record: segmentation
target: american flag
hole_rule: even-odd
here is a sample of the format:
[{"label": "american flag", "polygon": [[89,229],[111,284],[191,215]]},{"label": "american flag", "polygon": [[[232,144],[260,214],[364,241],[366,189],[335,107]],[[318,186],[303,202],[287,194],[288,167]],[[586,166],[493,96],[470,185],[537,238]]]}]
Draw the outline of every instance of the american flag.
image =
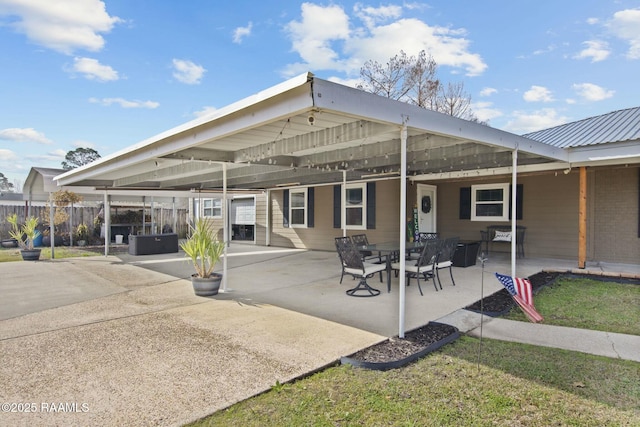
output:
[{"label": "american flag", "polygon": [[529,280],[500,274],[496,272],[495,275],[500,282],[512,296],[522,309],[529,319],[533,322],[539,322],[543,320],[543,317],[538,313],[533,304],[532,286]]}]

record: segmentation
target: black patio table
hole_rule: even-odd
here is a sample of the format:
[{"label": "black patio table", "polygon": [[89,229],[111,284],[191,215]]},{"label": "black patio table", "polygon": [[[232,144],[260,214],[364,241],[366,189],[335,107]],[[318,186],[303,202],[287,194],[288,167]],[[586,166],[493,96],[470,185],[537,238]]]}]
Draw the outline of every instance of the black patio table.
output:
[{"label": "black patio table", "polygon": [[[355,247],[361,252],[376,252],[381,255],[386,254],[386,259],[387,283],[388,293],[391,289],[391,264],[392,254],[398,254],[400,251],[400,242],[384,242],[380,243],[365,245],[359,245]],[[405,252],[408,253],[420,249],[425,245],[425,242],[405,242]]]}]

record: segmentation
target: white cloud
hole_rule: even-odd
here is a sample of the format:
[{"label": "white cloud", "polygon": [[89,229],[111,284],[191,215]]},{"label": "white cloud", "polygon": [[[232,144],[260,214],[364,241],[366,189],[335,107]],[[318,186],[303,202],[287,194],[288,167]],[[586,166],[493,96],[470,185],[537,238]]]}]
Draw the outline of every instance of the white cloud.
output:
[{"label": "white cloud", "polygon": [[173,76],[176,80],[186,84],[199,84],[203,76],[206,71],[202,66],[196,64],[189,60],[173,59],[173,65],[174,69]]},{"label": "white cloud", "polygon": [[32,128],[8,128],[6,129],[0,130],[0,140],[6,140],[16,142],[33,142],[43,144],[52,144],[53,142],[49,139],[41,132],[39,132]]},{"label": "white cloud", "polygon": [[548,108],[532,112],[515,111],[512,115],[514,118],[505,125],[504,130],[521,134],[532,132],[549,128],[563,124],[569,121],[568,117],[559,116],[557,110]]},{"label": "white cloud", "polygon": [[123,108],[141,108],[154,109],[161,105],[157,102],[151,101],[127,100],[122,98],[104,98],[100,99],[94,98],[90,98],[89,102],[106,106],[110,106],[114,104],[118,105]]},{"label": "white cloud", "polygon": [[99,0],[69,0],[41,1],[31,0],[29,1],[3,1],[0,7],[0,15],[18,18],[8,24],[18,32],[25,34],[29,40],[37,44],[65,54],[71,54],[76,50],[80,49],[92,51],[100,51],[106,43],[100,33],[109,33],[115,24],[121,22],[120,18],[108,15],[104,2]]},{"label": "white cloud", "polygon": [[111,67],[106,65],[100,64],[98,60],[84,57],[82,58],[76,57],[74,60],[73,71],[80,73],[88,80],[95,80],[103,82],[110,81],[114,81],[119,79],[118,72]]},{"label": "white cloud", "polygon": [[471,102],[471,108],[478,119],[483,122],[488,122],[493,119],[503,116],[503,113],[498,109],[493,107],[493,103],[489,102]]},{"label": "white cloud", "polygon": [[484,88],[480,91],[480,96],[487,97],[492,95],[498,92],[498,90],[494,88],[488,87]]},{"label": "white cloud", "polygon": [[431,26],[417,19],[402,19],[400,7],[363,8],[359,6],[355,8],[354,15],[362,22],[361,26],[356,25],[342,7],[335,5],[325,7],[309,3],[303,3],[301,7],[301,17],[299,21],[291,21],[286,27],[294,51],[300,55],[301,63],[289,64],[285,69],[284,74],[290,76],[309,70],[338,70],[350,75],[357,75],[361,67],[368,59],[385,63],[402,49],[409,55],[417,55],[422,49],[430,53],[439,65],[464,70],[468,76],[478,75],[484,72],[487,67],[480,56],[469,51],[470,41],[465,38],[466,30],[445,27]]},{"label": "white cloud", "polygon": [[52,162],[59,162],[65,159],[67,152],[61,149],[58,149],[42,154],[24,156],[29,160],[30,160],[34,163],[39,163],[47,161]]},{"label": "white cloud", "polygon": [[250,21],[246,27],[239,27],[234,30],[233,41],[234,43],[241,44],[244,38],[249,36],[251,33],[253,25]]},{"label": "white cloud", "polygon": [[79,140],[72,143],[73,147],[78,148],[89,148],[96,149],[96,148],[95,144],[92,143],[87,141]]},{"label": "white cloud", "polygon": [[207,116],[217,111],[217,108],[212,106],[206,106],[201,109],[201,110],[194,112],[194,117],[199,118]]},{"label": "white cloud", "polygon": [[388,22],[390,20],[399,18],[402,14],[402,7],[395,5],[382,6],[375,8],[376,7],[366,6],[366,7],[359,3],[354,6],[354,14],[363,21],[367,28],[372,28],[377,24],[384,22]]},{"label": "white cloud", "polygon": [[11,161],[18,160],[18,157],[15,152],[12,151],[7,149],[0,149],[0,161]]},{"label": "white cloud", "polygon": [[589,83],[573,84],[572,88],[576,93],[576,94],[585,100],[590,101],[600,101],[609,98],[613,97],[615,91],[611,90],[607,90],[597,85]]},{"label": "white cloud", "polygon": [[629,43],[629,49],[626,56],[630,59],[640,59],[640,9],[627,9],[615,13],[612,18],[607,24],[607,26],[613,34]]},{"label": "white cloud", "polygon": [[608,57],[610,53],[609,46],[607,42],[596,40],[592,40],[583,42],[587,47],[574,56],[574,58],[579,59],[586,59],[590,58],[592,63],[602,61]]},{"label": "white cloud", "polygon": [[523,94],[523,99],[528,102],[551,102],[554,100],[551,91],[545,87],[542,86],[532,85],[530,89]]},{"label": "white cloud", "polygon": [[595,25],[599,23],[601,21],[597,18],[593,17],[591,18],[589,18],[585,21],[590,25]]}]

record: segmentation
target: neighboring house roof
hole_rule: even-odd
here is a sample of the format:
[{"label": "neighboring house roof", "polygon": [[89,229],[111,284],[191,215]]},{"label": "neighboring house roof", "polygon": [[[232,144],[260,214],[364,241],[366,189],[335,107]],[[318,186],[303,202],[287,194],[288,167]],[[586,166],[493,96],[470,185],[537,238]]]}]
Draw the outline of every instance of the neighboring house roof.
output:
[{"label": "neighboring house roof", "polygon": [[571,148],[602,144],[640,140],[640,106],[628,109],[620,110],[597,116],[526,134],[522,136],[560,148]]}]

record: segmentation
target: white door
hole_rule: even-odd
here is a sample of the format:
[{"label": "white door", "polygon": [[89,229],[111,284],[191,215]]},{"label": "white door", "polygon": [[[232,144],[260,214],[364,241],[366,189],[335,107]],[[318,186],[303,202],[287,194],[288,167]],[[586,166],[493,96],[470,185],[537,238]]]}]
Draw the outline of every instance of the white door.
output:
[{"label": "white door", "polygon": [[436,201],[437,187],[432,185],[418,184],[417,187],[417,197],[418,219],[419,232],[437,232],[436,213],[437,212],[436,205]]}]

